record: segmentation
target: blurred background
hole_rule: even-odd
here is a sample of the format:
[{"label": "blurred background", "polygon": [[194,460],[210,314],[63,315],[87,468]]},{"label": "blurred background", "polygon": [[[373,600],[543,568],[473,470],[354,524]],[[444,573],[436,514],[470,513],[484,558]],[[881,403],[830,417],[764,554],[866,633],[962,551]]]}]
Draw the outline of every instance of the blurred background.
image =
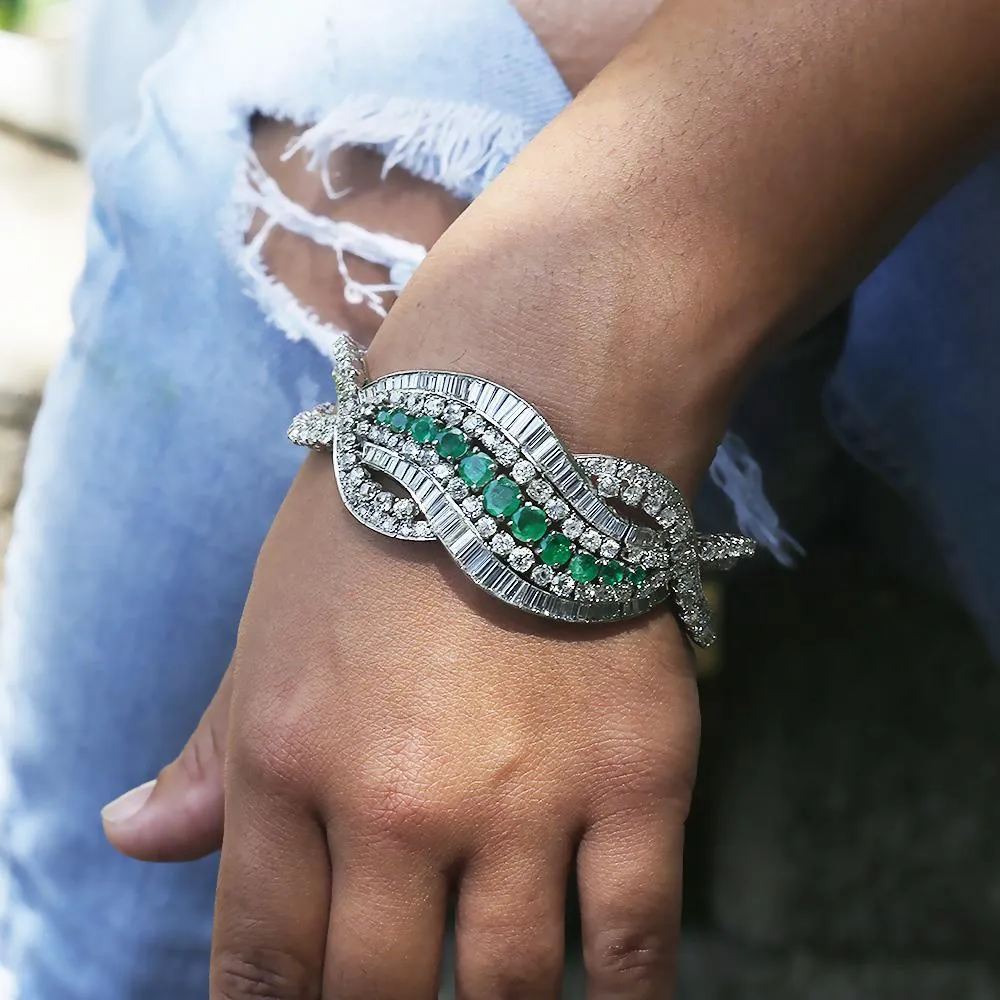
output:
[{"label": "blurred background", "polygon": [[[1000,994],[1000,680],[965,617],[942,596],[905,581],[894,567],[873,560],[867,540],[880,526],[867,517],[835,526],[794,574],[776,567],[733,580],[719,600],[724,605],[722,649],[701,664],[705,735],[701,780],[689,836],[682,1000],[991,1000]],[[162,19],[180,20],[188,6],[136,3],[134,24],[127,14],[99,29],[124,33],[120,63],[88,67],[85,19],[92,29],[98,7],[64,0],[0,0],[0,553],[7,539],[27,436],[48,370],[70,334],[69,297],[82,260],[88,182],[79,154],[101,123],[81,113],[79,93],[99,94],[107,113],[128,113],[139,69],[168,35]],[[862,505],[898,528],[903,515],[890,497]],[[833,445],[817,464],[844,462]],[[875,485],[852,483],[859,497]],[[817,395],[813,420],[822,422]]]}]

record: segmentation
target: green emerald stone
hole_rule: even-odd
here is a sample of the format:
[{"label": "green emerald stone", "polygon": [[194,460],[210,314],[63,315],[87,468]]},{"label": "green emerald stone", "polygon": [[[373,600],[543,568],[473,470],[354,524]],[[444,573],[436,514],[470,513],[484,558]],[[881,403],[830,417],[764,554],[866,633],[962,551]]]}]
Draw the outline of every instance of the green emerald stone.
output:
[{"label": "green emerald stone", "polygon": [[483,488],[493,479],[496,471],[496,464],[494,460],[481,452],[463,457],[458,466],[458,474],[467,485],[475,489]]},{"label": "green emerald stone", "polygon": [[389,423],[391,415],[390,411],[383,409],[378,411],[375,418],[376,422],[380,424],[385,425]]},{"label": "green emerald stone", "polygon": [[544,537],[539,546],[539,556],[542,562],[550,566],[561,566],[568,562],[572,554],[572,547],[569,539],[561,533],[553,532]]},{"label": "green emerald stone", "polygon": [[608,585],[615,585],[621,583],[625,577],[625,570],[623,566],[615,560],[609,560],[600,567],[599,574],[602,583]]},{"label": "green emerald stone", "polygon": [[521,505],[521,493],[516,483],[507,477],[501,476],[491,481],[486,487],[483,494],[484,507],[489,514],[495,517],[509,517],[515,513]]},{"label": "green emerald stone", "polygon": [[439,424],[430,416],[425,415],[417,418],[413,421],[409,428],[411,437],[418,443],[423,444],[431,442],[435,440],[441,429]]},{"label": "green emerald stone", "polygon": [[633,585],[638,586],[645,582],[648,577],[648,571],[642,567],[632,567],[629,572],[628,576],[630,581]]},{"label": "green emerald stone", "polygon": [[403,409],[396,409],[391,412],[388,421],[388,425],[393,431],[402,433],[406,431],[410,424],[410,418]]},{"label": "green emerald stone", "polygon": [[439,455],[447,459],[458,459],[466,455],[469,449],[469,443],[465,434],[458,429],[447,429],[438,436],[436,444],[436,449]]},{"label": "green emerald stone", "polygon": [[527,505],[517,510],[511,518],[511,532],[517,539],[527,542],[537,541],[545,534],[547,527],[546,517],[543,510],[535,506]]},{"label": "green emerald stone", "polygon": [[569,565],[569,571],[570,575],[576,582],[583,583],[588,583],[594,580],[598,573],[598,565],[596,560],[592,555],[585,553],[581,553],[573,557]]}]

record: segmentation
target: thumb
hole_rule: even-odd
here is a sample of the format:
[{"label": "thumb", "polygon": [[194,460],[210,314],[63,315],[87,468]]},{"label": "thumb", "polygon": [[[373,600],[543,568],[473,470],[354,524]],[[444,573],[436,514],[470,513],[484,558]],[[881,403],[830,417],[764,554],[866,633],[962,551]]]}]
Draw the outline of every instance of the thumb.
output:
[{"label": "thumb", "polygon": [[114,847],[128,856],[144,861],[187,861],[197,859],[218,849],[222,844],[224,811],[224,761],[229,718],[232,667],[226,673],[211,703],[179,756],[162,770],[156,779],[127,792],[104,807],[101,814],[106,836]]}]

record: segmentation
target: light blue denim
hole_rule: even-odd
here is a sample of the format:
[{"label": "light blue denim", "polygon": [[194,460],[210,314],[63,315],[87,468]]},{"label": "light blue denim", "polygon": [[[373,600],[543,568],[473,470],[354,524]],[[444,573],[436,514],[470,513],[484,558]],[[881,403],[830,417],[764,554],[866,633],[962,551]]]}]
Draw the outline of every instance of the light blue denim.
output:
[{"label": "light blue denim", "polygon": [[[249,117],[256,110],[328,126],[322,135],[375,145],[411,169],[471,198],[569,98],[534,37],[504,0],[368,0],[363,4],[314,0],[214,0],[197,13],[175,48],[147,75],[138,123],[105,135],[92,151],[95,193],[86,269],[75,296],[73,343],[51,379],[33,439],[8,562],[2,621],[2,901],[0,959],[10,996],[26,1000],[194,1000],[205,996],[216,860],[163,868],[124,860],[105,843],[97,814],[104,803],[151,776],[182,747],[228,663],[256,552],[302,457],[283,437],[292,414],[330,395],[329,363],[318,350],[309,317],[294,317],[241,274],[233,193],[246,154]],[[899,485],[944,542],[960,594],[1000,650],[996,456],[1000,450],[994,381],[1000,358],[1000,170],[987,165],[937,208],[861,290],[830,400],[838,430],[870,465]],[[442,126],[413,142],[413,117]],[[781,455],[764,475],[780,475]]]}]

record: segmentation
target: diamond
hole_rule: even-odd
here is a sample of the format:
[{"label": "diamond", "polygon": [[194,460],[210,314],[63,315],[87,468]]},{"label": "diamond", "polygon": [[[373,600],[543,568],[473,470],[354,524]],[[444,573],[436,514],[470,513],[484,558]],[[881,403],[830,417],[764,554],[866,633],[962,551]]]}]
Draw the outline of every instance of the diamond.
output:
[{"label": "diamond", "polygon": [[618,469],[618,460],[612,457],[605,457],[599,461],[595,469],[595,473],[600,476],[615,477]]},{"label": "diamond", "polygon": [[596,552],[600,546],[602,541],[602,537],[599,532],[592,528],[588,528],[581,533],[579,541],[581,546],[592,552]]},{"label": "diamond", "polygon": [[597,478],[597,488],[599,495],[605,498],[611,498],[617,496],[619,489],[619,485],[617,480],[611,476],[604,475]]},{"label": "diamond", "polygon": [[462,502],[462,510],[471,518],[477,518],[483,514],[483,506],[482,499],[477,496],[467,496]]},{"label": "diamond", "polygon": [[636,481],[626,484],[621,492],[621,498],[623,502],[631,506],[638,506],[642,499],[644,493],[644,489],[641,483]]},{"label": "diamond", "polygon": [[533,464],[525,459],[522,459],[514,463],[511,475],[515,482],[522,485],[527,483],[535,476],[535,470]]},{"label": "diamond", "polygon": [[482,433],[481,438],[484,446],[491,451],[494,451],[501,440],[498,434],[493,429],[488,429]]},{"label": "diamond", "polygon": [[497,533],[497,526],[496,522],[492,517],[484,516],[478,519],[475,523],[475,527],[482,537],[486,539],[492,538]]},{"label": "diamond", "polygon": [[568,505],[562,500],[558,498],[553,498],[546,503],[544,508],[547,516],[554,521],[560,521],[568,515],[569,511]]},{"label": "diamond", "polygon": [[512,567],[519,572],[525,572],[531,567],[534,562],[534,555],[531,550],[525,547],[517,547],[509,555],[508,560]]},{"label": "diamond", "polygon": [[586,553],[580,553],[571,560],[569,567],[569,573],[572,578],[579,583],[588,583],[592,581],[596,578],[598,571],[598,564],[594,557]]},{"label": "diamond", "polygon": [[410,416],[402,409],[395,409],[392,412],[387,423],[390,429],[395,432],[400,433],[405,432],[409,427],[411,420]]},{"label": "diamond", "polygon": [[526,486],[526,492],[530,498],[541,504],[546,503],[553,495],[553,489],[548,482],[542,479],[534,479]]},{"label": "diamond", "polygon": [[465,409],[459,402],[448,402],[443,412],[443,420],[450,426],[456,426],[461,423],[465,414]]},{"label": "diamond", "polygon": [[574,587],[574,580],[567,574],[556,574],[551,581],[551,588],[553,592],[559,596],[567,597],[572,594]]},{"label": "diamond", "polygon": [[543,563],[552,566],[560,566],[569,561],[572,554],[572,547],[570,541],[563,533],[554,532],[545,536],[538,547],[539,555]]},{"label": "diamond", "polygon": [[490,548],[496,555],[505,556],[511,553],[515,547],[514,539],[509,535],[505,533],[498,533],[493,536],[490,542]]},{"label": "diamond", "polygon": [[563,532],[569,539],[575,539],[580,536],[584,529],[584,522],[578,518],[574,517],[567,517],[563,524]]},{"label": "diamond", "polygon": [[356,466],[359,457],[353,452],[346,452],[340,455],[340,464],[343,469],[351,469]]},{"label": "diamond", "polygon": [[438,397],[430,397],[426,399],[424,406],[425,411],[433,417],[437,417],[441,416],[445,408],[445,404],[444,400]]},{"label": "diamond", "polygon": [[348,480],[353,483],[359,483],[366,478],[366,472],[361,466],[357,466],[351,470],[348,475]]},{"label": "diamond", "polygon": [[486,426],[485,420],[479,415],[474,413],[466,416],[462,423],[463,430],[470,435],[478,437],[482,433]]},{"label": "diamond", "polygon": [[613,539],[607,538],[600,544],[600,555],[607,559],[614,558],[618,553],[620,549],[620,543]]},{"label": "diamond", "polygon": [[339,446],[346,449],[355,447],[358,443],[356,434],[352,433],[341,433],[337,435],[337,441]]},{"label": "diamond", "polygon": [[421,450],[418,459],[419,463],[425,467],[430,468],[438,463],[439,458],[436,452],[431,448],[425,448]]},{"label": "diamond", "polygon": [[425,520],[415,521],[413,528],[413,536],[420,538],[428,538],[433,537],[433,531],[429,523]]},{"label": "diamond", "polygon": [[441,429],[439,424],[431,417],[426,415],[418,417],[414,420],[410,428],[410,434],[415,441],[421,444],[425,444],[434,441]]},{"label": "diamond", "polygon": [[447,482],[446,487],[447,491],[452,498],[459,501],[464,500],[469,494],[469,488],[463,480],[455,476]]},{"label": "diamond", "polygon": [[653,492],[648,495],[642,505],[644,511],[651,515],[655,515],[659,513],[667,499],[665,494],[658,492]]},{"label": "diamond", "polygon": [[480,489],[487,485],[494,477],[496,472],[496,464],[493,459],[482,453],[475,453],[461,459],[458,466],[458,473],[469,486],[476,489]]},{"label": "diamond", "polygon": [[601,582],[606,585],[616,585],[622,582],[625,577],[625,571],[623,566],[618,562],[614,560],[609,560],[600,567],[599,574]]},{"label": "diamond", "polygon": [[491,481],[486,487],[483,494],[485,508],[490,515],[497,516],[510,517],[521,505],[521,493],[516,484],[509,478],[502,476]]},{"label": "diamond", "polygon": [[359,421],[355,428],[357,435],[362,438],[367,438],[370,434],[372,430],[372,424],[367,421]]},{"label": "diamond", "polygon": [[526,505],[518,509],[511,517],[511,532],[519,541],[530,542],[539,540],[546,532],[547,524],[544,512],[536,506]]},{"label": "diamond", "polygon": [[531,576],[532,581],[537,585],[544,587],[548,586],[552,582],[554,575],[553,570],[548,566],[544,564],[539,564],[532,569]]},{"label": "diamond", "polygon": [[421,394],[414,392],[410,392],[406,397],[406,408],[412,412],[416,412],[420,410],[423,402],[423,398]]},{"label": "diamond", "polygon": [[498,460],[504,465],[509,466],[516,462],[520,451],[513,445],[506,441],[498,440],[497,444],[492,449]]},{"label": "diamond", "polygon": [[379,492],[376,498],[376,502],[380,508],[387,511],[391,510],[396,498],[391,492],[383,490]]},{"label": "diamond", "polygon": [[405,440],[401,448],[401,451],[404,456],[411,459],[417,459],[421,453],[421,448],[414,440]]},{"label": "diamond", "polygon": [[455,429],[449,429],[442,432],[438,437],[436,447],[438,454],[445,458],[458,459],[465,455],[469,449],[469,443],[465,433]]},{"label": "diamond", "polygon": [[440,462],[435,465],[432,471],[434,476],[439,479],[444,480],[450,477],[453,471],[452,466],[446,463]]},{"label": "diamond", "polygon": [[411,518],[416,512],[416,506],[414,502],[409,499],[402,498],[395,501],[392,508],[394,514],[398,517],[404,519]]},{"label": "diamond", "polygon": [[404,401],[404,393],[398,389],[390,390],[389,397],[389,403],[394,406],[399,406]]}]

